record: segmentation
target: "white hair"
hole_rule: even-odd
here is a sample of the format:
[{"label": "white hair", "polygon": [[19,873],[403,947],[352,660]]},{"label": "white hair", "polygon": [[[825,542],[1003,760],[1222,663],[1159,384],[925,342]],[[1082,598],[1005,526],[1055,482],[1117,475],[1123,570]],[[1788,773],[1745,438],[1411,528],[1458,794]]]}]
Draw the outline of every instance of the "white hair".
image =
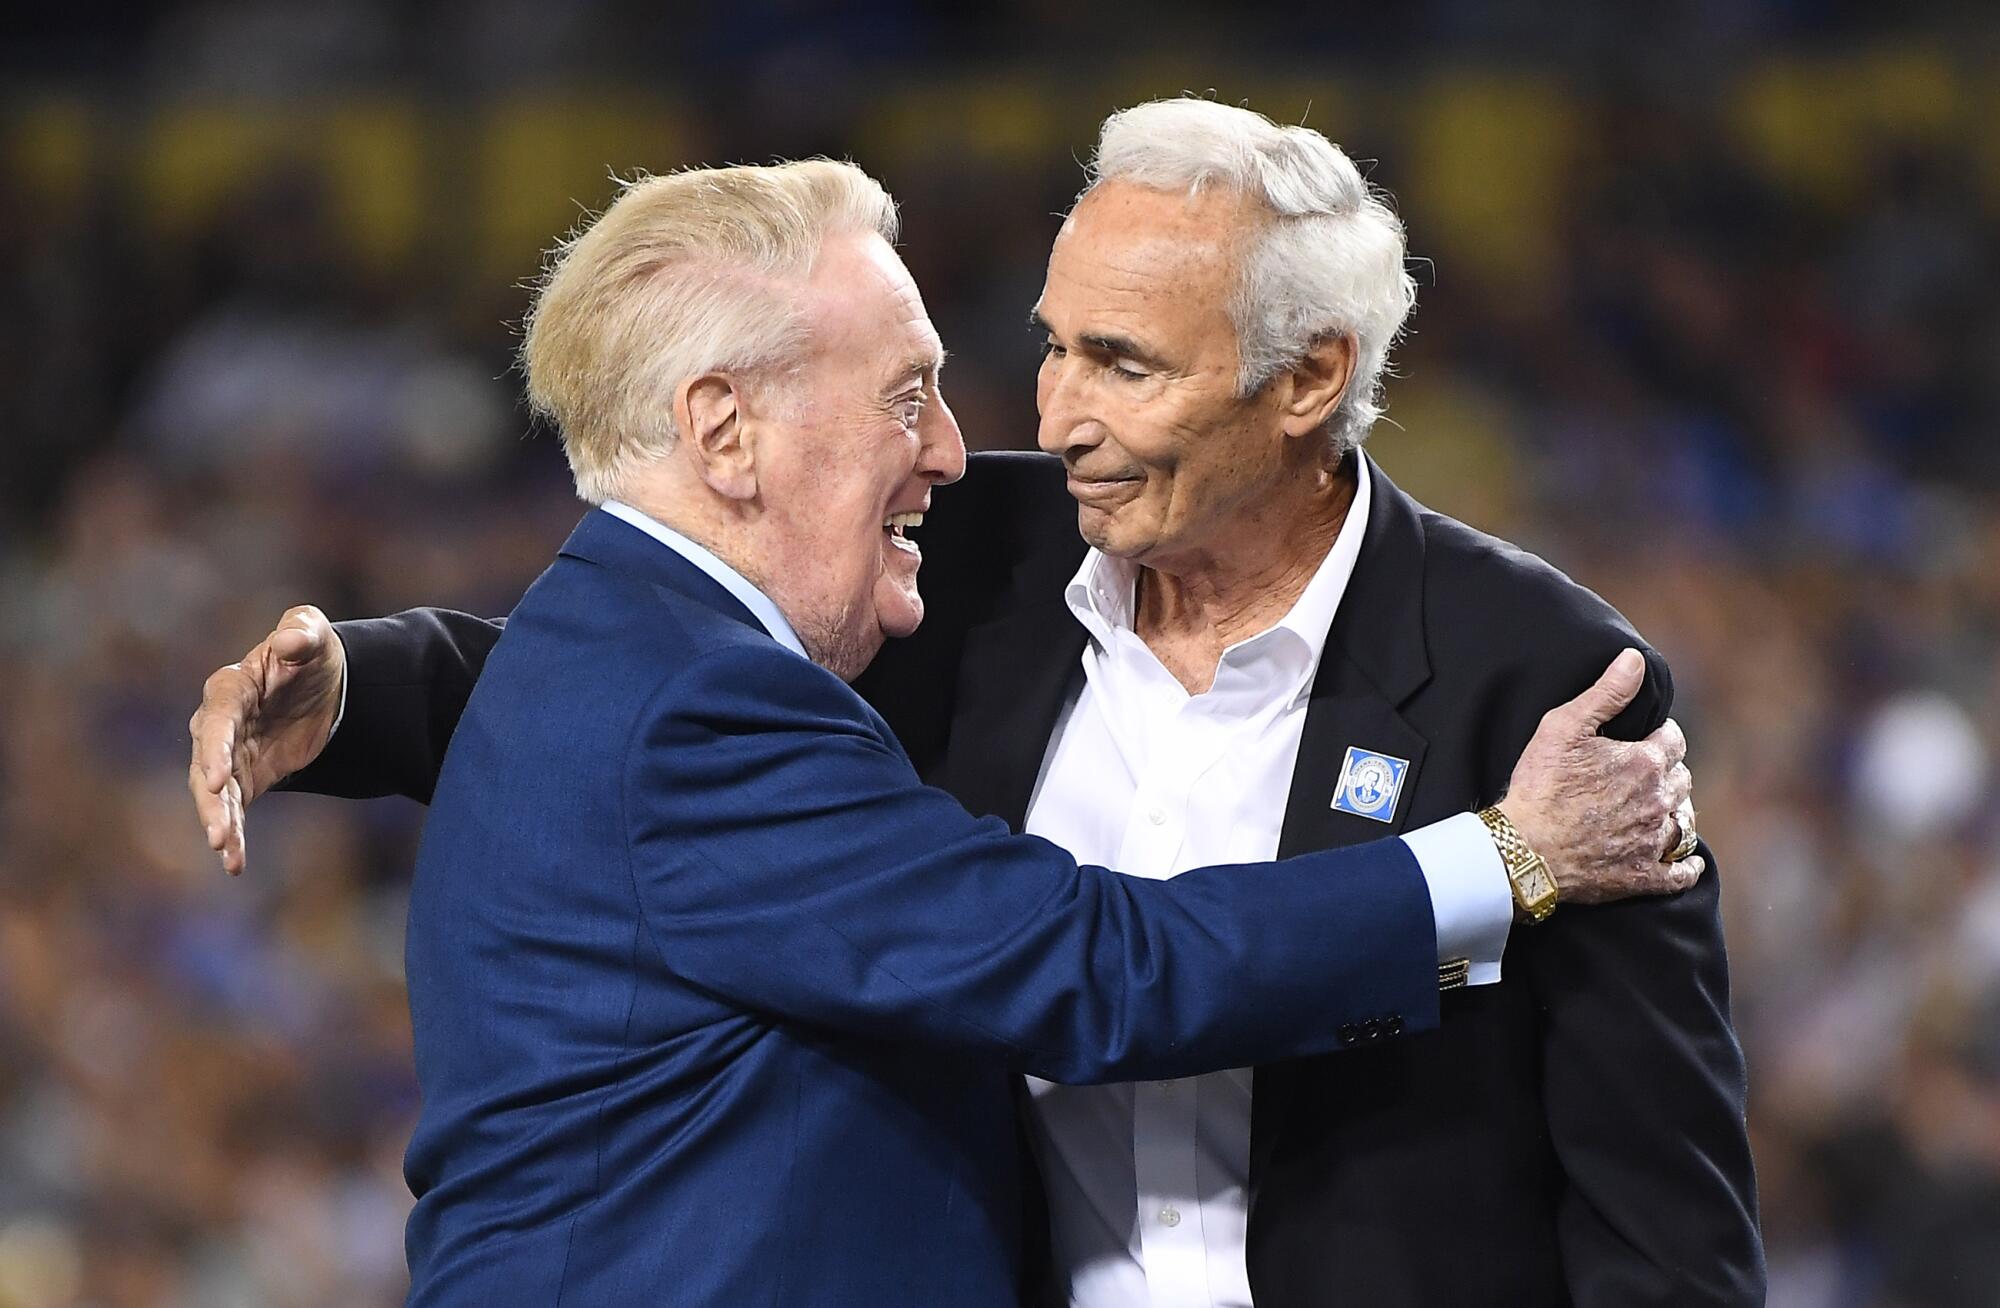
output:
[{"label": "white hair", "polygon": [[1106,118],[1089,171],[1089,189],[1114,179],[1160,190],[1187,190],[1191,195],[1214,183],[1232,187],[1262,202],[1271,217],[1244,254],[1228,311],[1239,341],[1238,391],[1247,397],[1302,359],[1315,342],[1336,334],[1352,335],[1356,343],[1355,370],[1326,430],[1340,452],[1360,445],[1381,413],[1381,384],[1390,350],[1415,302],[1415,282],[1406,270],[1404,229],[1383,192],[1368,185],[1350,158],[1316,130],[1279,124],[1253,111],[1190,97],[1144,103]]},{"label": "white hair", "polygon": [[765,373],[785,365],[804,342],[797,293],[828,234],[873,230],[893,243],[899,226],[894,202],[877,182],[850,163],[818,159],[774,165],[685,170],[626,183],[612,206],[553,251],[529,312],[521,353],[531,408],[556,424],[581,498],[593,505],[618,496],[637,468],[667,453],[677,437],[671,414],[675,391],[684,380],[712,372]]}]

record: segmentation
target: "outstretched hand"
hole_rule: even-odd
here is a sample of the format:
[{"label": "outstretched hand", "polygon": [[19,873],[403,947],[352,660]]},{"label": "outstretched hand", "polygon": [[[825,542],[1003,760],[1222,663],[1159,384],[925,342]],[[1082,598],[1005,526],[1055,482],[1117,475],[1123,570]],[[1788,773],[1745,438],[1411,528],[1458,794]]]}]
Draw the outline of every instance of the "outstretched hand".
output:
[{"label": "outstretched hand", "polygon": [[245,867],[245,807],[256,797],[318,756],[330,737],[339,711],[345,668],[345,651],[323,612],[310,605],[290,608],[274,630],[237,662],[219,669],[206,680],[200,705],[188,724],[193,741],[188,784],[210,847],[218,852],[224,870],[234,876]]}]

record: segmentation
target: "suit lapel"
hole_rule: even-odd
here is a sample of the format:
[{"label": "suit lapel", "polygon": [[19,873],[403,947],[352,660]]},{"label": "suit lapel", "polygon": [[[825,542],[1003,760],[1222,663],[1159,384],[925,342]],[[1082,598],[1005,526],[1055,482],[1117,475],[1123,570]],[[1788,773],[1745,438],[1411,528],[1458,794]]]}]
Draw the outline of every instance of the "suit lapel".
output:
[{"label": "suit lapel", "polygon": [[[1424,538],[1416,504],[1371,463],[1371,505],[1362,549],[1332,625],[1313,686],[1281,832],[1280,857],[1396,836],[1406,828],[1428,743],[1399,710],[1431,676],[1423,618]],[[1348,748],[1355,747],[1408,762],[1391,820],[1384,822],[1333,808]],[[1303,1107],[1295,1103],[1297,1079],[1277,1068],[1261,1070],[1254,1081],[1249,1189],[1253,1223],[1260,1181],[1279,1143],[1285,1122]]]},{"label": "suit lapel", "polygon": [[1080,661],[1088,636],[1061,598],[1062,584],[1042,581],[1042,598],[1009,610],[968,632],[959,672],[960,687],[1005,688],[1005,693],[961,693],[942,772],[935,782],[952,792],[973,814],[1001,816],[1015,832],[1021,830],[1042,761],[1073,680],[1080,675]]},{"label": "suit lapel", "polygon": [[[1397,713],[1395,706],[1362,674],[1345,651],[1329,643],[1314,685],[1286,807],[1278,853],[1280,857],[1362,843],[1401,833],[1405,828],[1410,802],[1428,742]],[[1348,750],[1353,747],[1407,762],[1393,811],[1385,821],[1334,808]]]},{"label": "suit lapel", "polygon": [[[1422,617],[1423,539],[1415,504],[1371,463],[1370,513],[1361,551],[1334,619],[1313,686],[1281,832],[1279,856],[1365,842],[1403,831],[1428,742],[1399,713],[1400,706],[1431,677]],[[1350,746],[1408,762],[1393,814],[1386,823],[1332,807]]]}]

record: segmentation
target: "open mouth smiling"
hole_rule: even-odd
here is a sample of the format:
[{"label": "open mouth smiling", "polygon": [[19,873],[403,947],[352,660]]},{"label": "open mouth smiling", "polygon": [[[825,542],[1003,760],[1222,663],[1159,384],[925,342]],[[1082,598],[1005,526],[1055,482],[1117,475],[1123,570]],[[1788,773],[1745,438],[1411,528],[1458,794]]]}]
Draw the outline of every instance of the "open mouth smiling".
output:
[{"label": "open mouth smiling", "polygon": [[920,526],[925,516],[922,512],[891,513],[884,521],[882,529],[892,545],[896,548],[913,554],[920,553],[917,544],[906,537],[904,530]]}]

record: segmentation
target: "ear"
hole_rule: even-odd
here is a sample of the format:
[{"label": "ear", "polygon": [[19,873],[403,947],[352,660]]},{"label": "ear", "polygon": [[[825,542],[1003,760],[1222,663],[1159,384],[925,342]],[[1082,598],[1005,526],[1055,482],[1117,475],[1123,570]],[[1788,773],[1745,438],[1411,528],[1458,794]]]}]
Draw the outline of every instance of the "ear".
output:
[{"label": "ear", "polygon": [[742,501],[755,499],[758,489],[754,444],[747,436],[741,382],[724,374],[711,373],[686,380],[674,391],[673,416],[683,449],[705,484],[726,498]]},{"label": "ear", "polygon": [[1284,430],[1288,436],[1301,437],[1319,431],[1332,416],[1352,379],[1358,354],[1356,338],[1350,332],[1324,336],[1313,343],[1288,375],[1290,387],[1281,404]]}]

